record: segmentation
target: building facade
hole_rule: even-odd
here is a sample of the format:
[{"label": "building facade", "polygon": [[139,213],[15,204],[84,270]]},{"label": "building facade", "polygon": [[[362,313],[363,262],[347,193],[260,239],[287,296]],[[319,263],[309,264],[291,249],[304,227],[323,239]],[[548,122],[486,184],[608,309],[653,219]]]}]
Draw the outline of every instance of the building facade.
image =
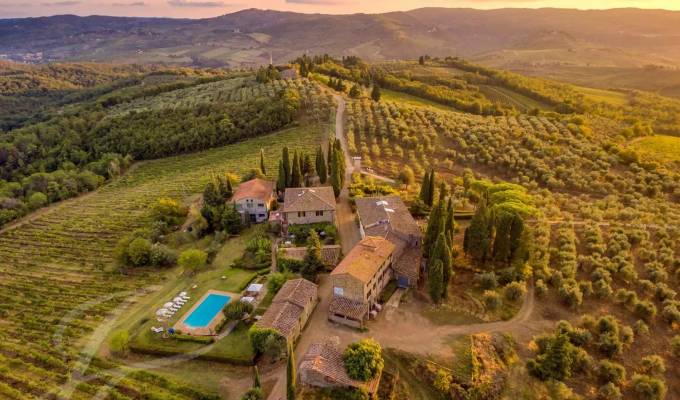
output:
[{"label": "building facade", "polygon": [[299,336],[315,307],[318,302],[318,289],[317,285],[305,279],[300,278],[287,281],[281,288],[272,301],[272,303],[256,324],[257,327],[265,329],[270,328],[276,330],[291,343],[295,342]]},{"label": "building facade", "polygon": [[241,183],[235,190],[232,199],[238,212],[242,215],[244,222],[260,223],[268,220],[271,207],[275,198],[274,193],[275,183],[267,180],[257,178]]},{"label": "building facade", "polygon": [[282,211],[283,225],[300,224],[328,223],[333,224],[335,220],[336,203],[332,187],[328,186],[326,187],[296,188],[286,188],[284,196],[284,203]]}]

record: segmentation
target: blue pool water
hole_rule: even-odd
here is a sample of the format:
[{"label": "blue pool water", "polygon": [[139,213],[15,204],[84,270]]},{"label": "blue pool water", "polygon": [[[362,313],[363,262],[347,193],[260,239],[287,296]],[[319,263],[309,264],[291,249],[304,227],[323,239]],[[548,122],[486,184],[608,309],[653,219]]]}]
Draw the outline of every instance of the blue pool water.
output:
[{"label": "blue pool water", "polygon": [[193,328],[202,328],[208,326],[213,319],[223,308],[230,300],[230,296],[217,294],[209,294],[201,303],[198,307],[194,309],[184,322],[187,325]]}]

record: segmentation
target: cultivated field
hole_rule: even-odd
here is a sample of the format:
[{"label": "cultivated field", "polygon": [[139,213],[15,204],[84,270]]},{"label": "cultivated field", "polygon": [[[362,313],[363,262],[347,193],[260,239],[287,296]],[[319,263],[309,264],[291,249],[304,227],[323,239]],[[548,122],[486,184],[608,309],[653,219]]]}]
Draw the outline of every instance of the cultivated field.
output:
[{"label": "cultivated field", "polygon": [[[0,234],[0,272],[3,278],[0,282],[0,395],[11,398],[50,397],[69,381],[84,340],[114,310],[135,294],[130,291],[147,287],[158,280],[159,273],[150,270],[137,272],[132,276],[123,276],[110,270],[109,265],[113,260],[113,250],[118,239],[148,221],[148,208],[160,197],[183,198],[202,189],[211,174],[229,172],[242,173],[259,165],[260,148],[264,149],[270,174],[277,172],[275,163],[283,145],[313,151],[318,144],[321,130],[303,127],[291,129],[238,144],[198,153],[142,163],[125,176],[90,195],[54,206],[20,226]],[[143,396],[166,396],[174,398],[199,398],[198,394],[140,373],[121,380],[110,391],[113,398],[131,398]],[[87,374],[96,374],[98,378],[86,383],[77,383],[73,399],[90,399],[109,379],[106,363],[96,361],[87,368]]]}]

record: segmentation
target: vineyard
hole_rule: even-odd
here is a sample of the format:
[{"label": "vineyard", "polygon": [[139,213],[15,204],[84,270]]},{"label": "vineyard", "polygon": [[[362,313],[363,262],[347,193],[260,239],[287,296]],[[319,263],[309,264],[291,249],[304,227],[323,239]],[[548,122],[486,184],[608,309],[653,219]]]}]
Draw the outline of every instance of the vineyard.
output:
[{"label": "vineyard", "polygon": [[[71,378],[71,373],[76,366],[81,341],[136,289],[143,288],[158,280],[152,270],[127,277],[109,272],[108,267],[116,241],[127,232],[146,223],[148,206],[161,197],[182,198],[202,189],[212,173],[233,172],[242,173],[259,165],[260,147],[265,151],[268,171],[277,172],[275,162],[282,146],[287,145],[310,152],[314,150],[320,133],[318,129],[296,128],[239,144],[195,154],[168,158],[141,164],[132,172],[91,195],[55,206],[25,224],[0,234],[0,268],[3,278],[0,282],[0,359],[0,393],[10,398],[53,397]],[[200,398],[200,395],[178,385],[139,373],[130,375],[109,390],[110,398],[130,398],[166,396],[170,398]],[[73,399],[90,399],[109,379],[108,366],[97,360],[89,366],[87,373],[96,375],[98,379],[78,384]],[[71,320],[61,320],[70,312],[91,302],[92,306],[76,312]]]}]

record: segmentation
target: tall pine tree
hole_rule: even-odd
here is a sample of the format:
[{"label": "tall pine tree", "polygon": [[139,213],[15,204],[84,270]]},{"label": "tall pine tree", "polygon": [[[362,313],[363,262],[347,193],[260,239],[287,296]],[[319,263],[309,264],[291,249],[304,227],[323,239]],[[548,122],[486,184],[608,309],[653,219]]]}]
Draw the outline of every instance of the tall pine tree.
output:
[{"label": "tall pine tree", "polygon": [[464,242],[464,251],[474,259],[483,263],[489,258],[493,229],[493,219],[491,211],[487,206],[486,196],[484,196],[478,204],[477,208],[469,226],[465,231]]},{"label": "tall pine tree", "polygon": [[283,166],[285,181],[285,187],[290,187],[291,173],[291,161],[290,159],[288,147],[287,146],[283,148],[282,153]]},{"label": "tall pine tree", "polygon": [[428,191],[430,187],[429,182],[430,175],[426,172],[423,177],[423,180],[420,189],[419,198],[422,202],[423,204],[427,204],[427,200],[429,197]]},{"label": "tall pine tree", "polygon": [[428,180],[428,185],[429,185],[427,193],[428,196],[425,202],[429,207],[432,207],[434,203],[435,190],[436,186],[436,177],[434,169],[431,169],[430,176]]},{"label": "tall pine tree", "polygon": [[330,182],[332,187],[334,191],[335,197],[338,197],[342,188],[342,178],[340,164],[340,155],[337,151],[333,151],[331,156],[332,160]]},{"label": "tall pine tree", "polygon": [[303,178],[300,165],[300,158],[297,151],[294,152],[292,167],[290,183],[289,187],[301,187],[302,185]]},{"label": "tall pine tree", "polygon": [[429,293],[433,302],[438,303],[441,301],[443,294],[443,264],[441,260],[436,260],[433,264],[429,269],[428,278],[428,285]]},{"label": "tall pine tree", "polygon": [[431,258],[431,254],[440,231],[443,227],[445,221],[444,208],[443,202],[439,202],[429,215],[423,246],[423,250],[426,257]]},{"label": "tall pine tree", "polygon": [[316,159],[316,171],[319,178],[321,184],[325,184],[327,181],[327,164],[322,147],[320,145],[317,150]]},{"label": "tall pine tree", "polygon": [[279,160],[278,171],[278,175],[276,187],[278,192],[284,192],[286,188],[287,184],[286,175],[284,167],[283,162],[282,160]]},{"label": "tall pine tree", "polygon": [[447,297],[447,289],[452,276],[452,265],[453,263],[451,255],[451,250],[447,244],[447,240],[444,233],[443,226],[434,245],[431,255],[430,264],[430,269],[436,262],[441,262],[442,266],[442,287],[441,292],[443,297]]},{"label": "tall pine tree", "polygon": [[287,372],[287,400],[297,400],[297,395],[296,382],[297,378],[295,360],[294,350],[292,344],[288,342],[288,349]]}]

